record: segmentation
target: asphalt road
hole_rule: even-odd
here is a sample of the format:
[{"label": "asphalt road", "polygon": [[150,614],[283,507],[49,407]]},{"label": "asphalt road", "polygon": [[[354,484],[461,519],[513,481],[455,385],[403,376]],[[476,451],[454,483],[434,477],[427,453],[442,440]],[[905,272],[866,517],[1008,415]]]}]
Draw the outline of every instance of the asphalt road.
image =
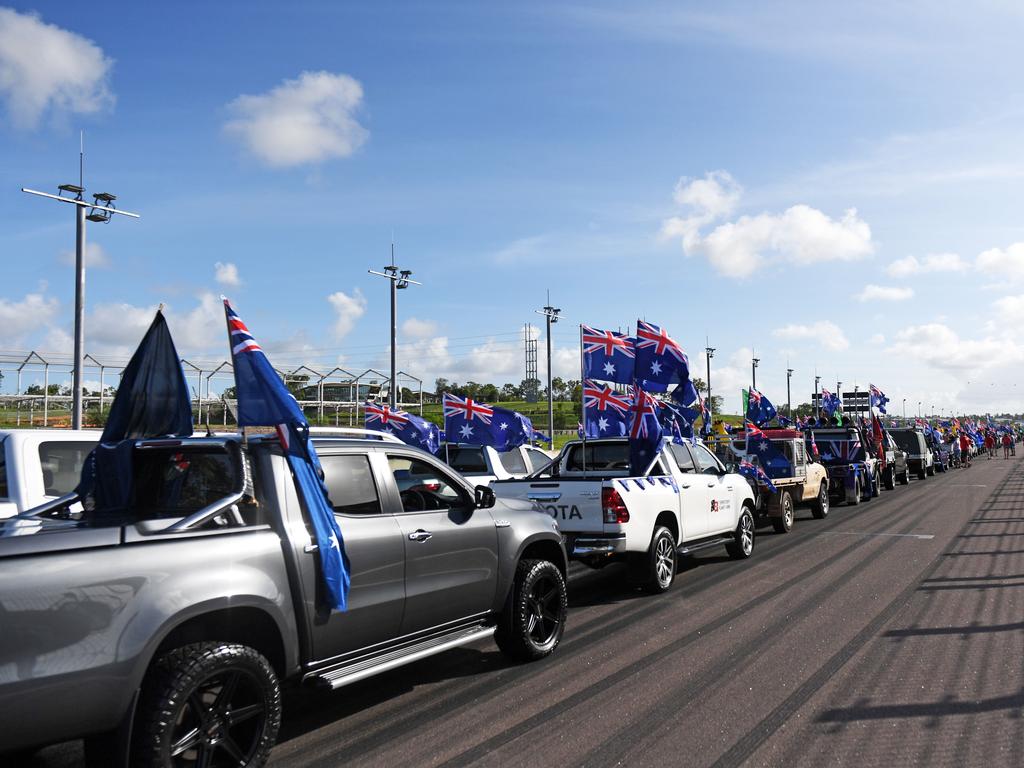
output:
[{"label": "asphalt road", "polygon": [[[282,732],[270,764],[279,768],[332,765],[359,766],[647,766],[1021,766],[1024,759],[1024,462],[982,459],[971,468],[917,481],[856,507],[835,506],[826,520],[815,520],[802,509],[792,533],[780,536],[761,528],[752,560],[737,563],[713,552],[684,561],[677,583],[666,596],[646,596],[623,587],[621,568],[571,569],[571,616],[563,643],[550,659],[531,665],[509,665],[490,642],[456,650],[329,694],[289,696]],[[78,764],[79,746],[61,745],[41,752],[31,765],[50,768]]]}]

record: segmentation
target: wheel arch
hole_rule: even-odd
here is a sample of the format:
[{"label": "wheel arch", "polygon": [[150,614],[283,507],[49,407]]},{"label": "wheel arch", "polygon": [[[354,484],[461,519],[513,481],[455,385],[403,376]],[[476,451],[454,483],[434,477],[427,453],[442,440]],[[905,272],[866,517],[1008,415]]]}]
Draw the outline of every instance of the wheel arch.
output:
[{"label": "wheel arch", "polygon": [[663,510],[658,515],[655,521],[654,528],[661,526],[667,528],[672,534],[676,543],[680,543],[680,528],[678,518],[674,512],[667,510]]}]

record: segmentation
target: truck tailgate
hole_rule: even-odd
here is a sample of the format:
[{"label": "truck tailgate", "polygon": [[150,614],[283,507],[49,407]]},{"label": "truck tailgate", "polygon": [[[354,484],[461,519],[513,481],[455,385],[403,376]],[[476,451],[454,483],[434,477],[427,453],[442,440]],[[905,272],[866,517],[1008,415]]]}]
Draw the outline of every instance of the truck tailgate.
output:
[{"label": "truck tailgate", "polygon": [[603,517],[601,499],[603,481],[599,479],[582,479],[498,481],[491,486],[498,498],[531,500],[539,509],[553,517],[563,532],[601,532],[603,528]]}]

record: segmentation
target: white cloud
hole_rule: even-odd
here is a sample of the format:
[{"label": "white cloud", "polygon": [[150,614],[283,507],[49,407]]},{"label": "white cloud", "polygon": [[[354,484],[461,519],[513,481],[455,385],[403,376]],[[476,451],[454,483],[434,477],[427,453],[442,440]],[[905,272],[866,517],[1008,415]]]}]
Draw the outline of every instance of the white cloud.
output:
[{"label": "white cloud", "polygon": [[0,344],[9,348],[20,346],[26,334],[52,322],[56,316],[59,308],[59,303],[56,298],[44,296],[42,292],[28,294],[20,300],[12,300],[0,298]]},{"label": "white cloud", "polygon": [[909,299],[913,297],[914,293],[913,289],[907,287],[881,286],[873,284],[868,284],[862,291],[855,296],[859,301],[863,302],[876,300],[883,301],[901,301]]},{"label": "white cloud", "polygon": [[905,329],[897,333],[890,351],[900,356],[917,359],[937,369],[952,373],[961,372],[975,372],[982,369],[1021,361],[1024,357],[1024,348],[1011,339],[1000,339],[991,336],[978,340],[962,339],[949,327],[940,323],[930,323]]},{"label": "white cloud", "polygon": [[239,286],[241,282],[236,264],[229,262],[225,263],[219,262],[215,262],[215,279],[218,284],[228,287],[234,287]]},{"label": "white cloud", "polygon": [[[86,268],[105,268],[110,266],[110,259],[104,248],[96,242],[87,241],[85,246],[84,259]],[[66,250],[61,252],[59,259],[60,263],[70,266],[74,266],[76,259],[76,255],[74,251]]]},{"label": "white cloud", "polygon": [[994,248],[985,251],[979,254],[976,260],[976,266],[980,271],[1011,279],[1019,279],[1024,277],[1024,242],[1017,242],[1004,249]]},{"label": "white cloud", "polygon": [[0,96],[4,100],[9,118],[16,127],[26,130],[35,127],[45,112],[86,114],[95,113],[112,106],[114,98],[109,89],[108,79],[113,63],[95,43],[81,36],[42,21],[37,15],[19,13],[10,9],[0,8]]},{"label": "white cloud", "polygon": [[792,324],[773,330],[772,335],[777,338],[797,340],[808,340],[816,342],[826,349],[836,351],[841,351],[849,348],[849,343],[842,330],[835,324],[829,321],[821,321],[811,324]]},{"label": "white cloud", "polygon": [[768,262],[776,261],[799,265],[806,265],[835,260],[855,260],[873,253],[870,227],[857,214],[855,209],[848,209],[841,218],[834,219],[819,210],[803,204],[794,205],[780,214],[765,213],[742,216],[737,220],[720,224],[707,233],[701,232],[704,228],[732,213],[740,199],[742,189],[726,171],[713,171],[700,180],[681,179],[674,194],[677,203],[686,207],[683,215],[663,220],[661,232],[664,237],[681,239],[685,254],[705,256],[717,271],[729,277],[742,278],[752,274]]},{"label": "white cloud", "polygon": [[345,337],[354,327],[357,320],[365,313],[367,302],[361,291],[357,288],[352,295],[339,291],[329,295],[327,299],[334,309],[337,315],[334,327],[334,334],[339,339]]},{"label": "white cloud", "polygon": [[885,338],[884,334],[880,333],[876,333],[870,337],[869,342],[872,345],[881,345],[885,343]]},{"label": "white cloud", "polygon": [[234,117],[225,124],[224,131],[240,140],[246,149],[270,166],[287,167],[316,163],[329,159],[350,156],[367,139],[368,131],[354,118],[363,98],[363,89],[358,81],[348,75],[320,72],[302,72],[297,79],[285,81],[265,94],[240,96],[227,106]]},{"label": "white cloud", "polygon": [[412,317],[410,317],[402,323],[402,334],[407,337],[417,339],[421,339],[433,336],[437,330],[437,323],[427,320],[422,320]]},{"label": "white cloud", "polygon": [[901,278],[923,273],[944,272],[957,272],[967,270],[968,264],[957,253],[938,253],[927,255],[920,259],[913,255],[891,262],[886,268],[886,273],[895,278]]},{"label": "white cloud", "polygon": [[993,302],[993,306],[995,318],[992,328],[996,328],[1007,323],[1013,324],[1019,327],[1024,320],[1024,295],[1016,295],[1014,296],[1005,296]]},{"label": "white cloud", "polygon": [[[97,353],[128,355],[136,348],[154,318],[156,306],[140,307],[125,303],[97,304],[87,316],[85,325],[88,350]],[[172,334],[175,339],[176,345],[181,343],[172,327]]]}]

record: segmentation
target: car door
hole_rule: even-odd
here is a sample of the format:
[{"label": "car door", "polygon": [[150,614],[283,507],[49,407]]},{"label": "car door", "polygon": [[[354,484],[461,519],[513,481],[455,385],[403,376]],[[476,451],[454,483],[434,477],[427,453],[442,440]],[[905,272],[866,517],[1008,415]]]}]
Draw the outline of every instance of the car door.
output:
[{"label": "car door", "polygon": [[724,468],[717,458],[703,446],[692,444],[688,446],[693,455],[708,495],[708,522],[706,533],[708,535],[734,530],[737,511],[732,507],[736,481],[735,476],[726,474]]},{"label": "car door", "polygon": [[686,446],[673,443],[668,446],[679,472],[680,500],[680,516],[684,542],[705,536],[709,525],[709,514],[711,497],[706,480],[698,470],[695,460]]},{"label": "car door", "polygon": [[[344,540],[345,552],[349,562],[351,583],[347,611],[332,611],[327,615],[315,615],[311,620],[314,659],[322,660],[392,639],[399,634],[405,598],[405,553],[401,530],[380,487],[380,479],[386,479],[387,467],[382,455],[374,452],[335,452],[321,448],[319,454],[330,501]],[[310,590],[315,584],[316,573],[304,573],[304,578],[313,583],[303,586]],[[377,459],[380,463],[375,473],[373,464]]]},{"label": "car door", "polygon": [[446,466],[421,452],[389,451],[387,460],[401,503],[401,511],[396,515],[406,553],[406,601],[401,633],[406,635],[483,613],[491,609],[496,591],[497,575],[497,534],[494,520],[486,509],[477,509],[474,497],[468,487],[451,473]]}]

